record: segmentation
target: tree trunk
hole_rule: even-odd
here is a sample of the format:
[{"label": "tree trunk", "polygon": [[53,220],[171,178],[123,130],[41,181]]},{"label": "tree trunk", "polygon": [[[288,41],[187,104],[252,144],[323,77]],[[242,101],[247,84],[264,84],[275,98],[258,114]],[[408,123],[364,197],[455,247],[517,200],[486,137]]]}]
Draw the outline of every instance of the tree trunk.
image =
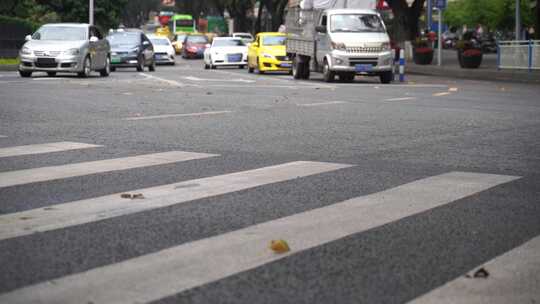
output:
[{"label": "tree trunk", "polygon": [[393,30],[394,34],[392,38],[397,42],[402,42],[406,40],[413,40],[419,35],[419,24],[418,26],[419,19],[423,11],[425,0],[415,0],[410,8],[406,0],[387,0],[387,2],[392,9],[394,14],[393,25]]}]

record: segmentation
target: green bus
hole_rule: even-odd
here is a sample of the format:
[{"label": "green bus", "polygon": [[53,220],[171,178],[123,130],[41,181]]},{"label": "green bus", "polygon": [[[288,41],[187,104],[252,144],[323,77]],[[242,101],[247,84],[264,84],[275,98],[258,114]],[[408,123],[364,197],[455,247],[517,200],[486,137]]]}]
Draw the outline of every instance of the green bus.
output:
[{"label": "green bus", "polygon": [[196,28],[195,21],[191,15],[181,14],[174,14],[171,18],[169,22],[169,28],[171,28],[173,34],[185,32],[183,33],[189,33],[196,32]]}]

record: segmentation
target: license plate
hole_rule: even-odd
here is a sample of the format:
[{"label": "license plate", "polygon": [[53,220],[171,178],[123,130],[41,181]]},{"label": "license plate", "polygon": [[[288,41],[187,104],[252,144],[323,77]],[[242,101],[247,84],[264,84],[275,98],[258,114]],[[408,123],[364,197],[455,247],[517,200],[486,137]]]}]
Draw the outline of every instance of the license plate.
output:
[{"label": "license plate", "polygon": [[232,56],[228,56],[228,61],[231,62],[240,62],[242,58],[242,56],[240,55],[236,55]]},{"label": "license plate", "polygon": [[282,67],[286,67],[287,68],[291,67],[291,64],[289,63],[283,63],[279,65]]},{"label": "license plate", "polygon": [[37,61],[38,63],[43,64],[55,64],[56,62],[57,61],[53,58],[38,58]]},{"label": "license plate", "polygon": [[116,57],[112,57],[111,59],[111,63],[120,63],[120,58]]},{"label": "license plate", "polygon": [[356,72],[365,72],[372,71],[373,69],[373,65],[369,64],[358,64],[354,66],[356,67],[355,68]]}]

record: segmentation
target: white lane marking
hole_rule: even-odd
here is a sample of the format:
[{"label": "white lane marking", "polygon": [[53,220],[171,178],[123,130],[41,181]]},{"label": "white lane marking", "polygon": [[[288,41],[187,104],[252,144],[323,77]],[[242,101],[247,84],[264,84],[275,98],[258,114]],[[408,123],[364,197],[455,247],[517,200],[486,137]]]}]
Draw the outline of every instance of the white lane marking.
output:
[{"label": "white lane marking", "polygon": [[433,96],[437,97],[449,95],[452,93],[448,92],[440,92],[438,93],[434,93]]},{"label": "white lane marking", "polygon": [[336,83],[333,85],[340,87],[362,87],[387,88],[404,88],[402,87],[409,88],[448,88],[448,85],[430,84],[384,84],[368,83],[364,83],[342,84]]},{"label": "white lane marking", "polygon": [[32,78],[32,80],[37,81],[48,81],[61,80],[65,80],[68,78],[54,77],[40,77],[38,78]]},{"label": "white lane marking", "polygon": [[[296,80],[291,76],[281,75],[283,76],[273,75],[264,75],[266,76],[249,74],[244,76],[256,80],[264,80],[280,82],[285,83],[293,83],[303,86],[301,87],[306,87],[310,88],[317,87],[329,89],[335,88],[335,86],[331,86],[319,83],[312,82],[306,81],[300,81]],[[228,74],[238,76],[238,73],[220,70],[213,72]],[[284,87],[290,87],[289,85]],[[280,86],[275,86],[278,87]]]},{"label": "white lane marking", "polygon": [[0,157],[6,157],[27,155],[48,153],[72,150],[102,147],[101,145],[96,145],[83,143],[71,142],[56,142],[52,143],[29,145],[19,146],[3,148],[0,148]]},{"label": "white lane marking", "polygon": [[180,87],[185,87],[186,85],[177,81],[163,78],[147,74],[143,73],[139,73],[139,75],[143,76],[149,79],[153,79],[161,82],[166,83],[173,86]]},{"label": "white lane marking", "polygon": [[439,303],[443,304],[448,303],[465,303],[478,304],[485,303],[496,304],[519,303],[538,303],[540,300],[540,235],[524,244],[488,262],[482,266],[490,275],[486,278],[475,278],[471,276],[481,267],[474,269],[467,277],[460,277],[408,303],[416,304]]},{"label": "white lane marking", "polygon": [[249,83],[253,83],[257,81],[252,80],[248,80],[239,78],[235,79],[210,79],[200,78],[192,76],[187,76],[182,78],[193,81],[213,82],[236,82]]},{"label": "white lane marking", "polygon": [[328,163],[299,161],[252,170],[216,176],[149,188],[136,190],[130,192],[143,194],[144,199],[129,199],[121,198],[120,193],[90,199],[55,205],[45,209],[41,208],[0,216],[0,240],[77,225],[162,207],[179,204],[195,200],[224,194],[288,180],[350,167],[351,165]]},{"label": "white lane marking", "polygon": [[383,100],[385,101],[401,101],[410,100],[417,99],[413,97],[403,97],[401,98],[393,98]]},{"label": "white lane marking", "polygon": [[166,114],[162,115],[144,116],[133,117],[123,118],[123,120],[140,120],[161,119],[165,118],[186,117],[196,117],[201,116],[214,115],[232,113],[232,111],[210,111],[206,112],[193,113],[177,114]]},{"label": "white lane marking", "polygon": [[323,106],[327,105],[344,104],[349,103],[345,101],[331,101],[329,102],[313,103],[301,104],[297,104],[297,106],[306,107]]},{"label": "white lane marking", "polygon": [[106,172],[124,170],[172,163],[211,157],[218,156],[213,154],[197,153],[178,151],[150,154],[121,158],[103,160],[86,162],[64,165],[14,171],[0,172],[0,188],[31,183],[55,180],[60,179]]},{"label": "white lane marking", "polygon": [[4,135],[0,135],[0,138],[6,138],[8,137]]},{"label": "white lane marking", "polygon": [[[16,290],[0,296],[0,302],[11,303],[84,303],[88,302],[101,303],[145,303],[156,300],[254,268],[324,244],[417,214],[514,180],[519,177],[459,172],[453,172],[416,181],[380,192],[355,198],[339,203],[248,227],[243,229],[188,243],[114,264],[71,275],[54,280],[54,283],[46,282]],[[292,250],[285,254],[276,254],[267,247],[271,239],[285,239],[289,244]]]}]

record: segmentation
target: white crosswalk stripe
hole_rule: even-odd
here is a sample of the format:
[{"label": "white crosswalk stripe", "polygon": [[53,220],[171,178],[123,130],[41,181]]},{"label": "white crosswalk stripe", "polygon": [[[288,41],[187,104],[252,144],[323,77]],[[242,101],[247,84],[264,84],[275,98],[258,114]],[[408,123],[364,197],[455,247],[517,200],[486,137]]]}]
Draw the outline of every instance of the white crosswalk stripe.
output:
[{"label": "white crosswalk stripe", "polygon": [[167,152],[112,159],[103,160],[48,167],[4,172],[0,173],[0,188],[31,183],[40,182],[100,173],[138,168],[167,164],[191,160],[213,157],[218,155],[212,154],[198,153],[178,151]]},{"label": "white crosswalk stripe", "polygon": [[[519,178],[514,176],[457,172],[452,172],[412,182],[380,192],[355,198],[339,203],[271,221],[220,235],[188,243],[114,264],[57,279],[52,284],[48,282],[40,283],[0,295],[0,303],[130,303],[137,302],[144,303],[175,294],[179,292],[233,275],[342,238],[447,204],[499,185],[510,182]],[[269,241],[276,238],[283,238],[289,242],[292,251],[286,254],[276,254],[268,249]],[[228,178],[215,183],[214,187],[230,187]],[[248,181],[252,176],[240,180]],[[189,184],[183,184],[187,190]],[[264,175],[256,179],[264,179]]]},{"label": "white crosswalk stripe", "polygon": [[0,138],[6,138],[8,137],[4,135],[0,135]]},{"label": "white crosswalk stripe", "polygon": [[96,145],[83,143],[71,142],[54,142],[56,143],[51,143],[19,146],[4,148],[0,148],[0,157],[6,157],[39,154],[47,153],[83,149],[101,147],[100,145]]},{"label": "white crosswalk stripe", "polygon": [[269,184],[350,167],[350,165],[316,162],[299,161],[257,169],[193,180],[178,183],[131,191],[135,193],[142,194],[144,199],[130,199],[122,198],[120,193],[96,198],[56,205],[45,209],[41,208],[0,216],[0,240],[19,236],[77,225],[162,207],[183,203],[190,201],[247,189]]},{"label": "white crosswalk stripe", "polygon": [[538,281],[538,275],[540,272],[540,235],[518,247],[486,263],[483,267],[488,273],[488,279],[482,278],[474,278],[474,274],[478,269],[472,272],[467,277],[463,276],[442,286],[432,291],[421,297],[410,302],[412,304],[429,304],[433,303],[442,304],[461,303],[480,304],[485,303],[496,304],[519,303],[537,303],[540,298],[540,281]]}]

